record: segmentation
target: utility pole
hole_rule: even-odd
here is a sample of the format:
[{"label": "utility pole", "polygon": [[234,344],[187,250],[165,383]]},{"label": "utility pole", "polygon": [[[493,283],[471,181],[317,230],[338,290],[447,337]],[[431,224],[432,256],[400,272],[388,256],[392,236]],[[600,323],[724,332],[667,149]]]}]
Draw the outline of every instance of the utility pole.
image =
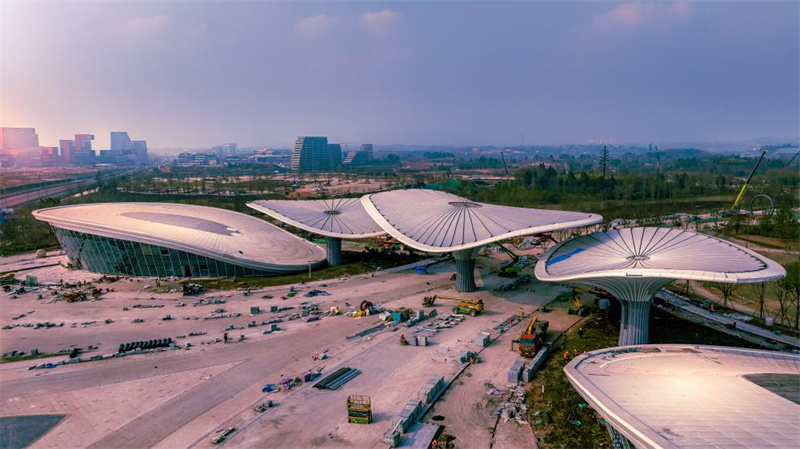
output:
[{"label": "utility pole", "polygon": [[609,156],[609,152],[605,144],[602,151],[601,163],[602,167],[602,185],[601,183],[602,191],[602,199],[605,200],[606,198],[606,177],[608,161]]}]

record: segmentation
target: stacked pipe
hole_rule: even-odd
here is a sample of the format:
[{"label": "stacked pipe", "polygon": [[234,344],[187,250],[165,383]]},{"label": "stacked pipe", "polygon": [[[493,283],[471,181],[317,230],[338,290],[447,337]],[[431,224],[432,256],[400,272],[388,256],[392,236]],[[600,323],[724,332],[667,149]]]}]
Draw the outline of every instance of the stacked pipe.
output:
[{"label": "stacked pipe", "polygon": [[118,350],[119,353],[123,353],[128,351],[140,349],[150,349],[162,347],[168,347],[172,342],[172,338],[165,338],[163,339],[157,339],[145,341],[139,341],[120,344]]}]

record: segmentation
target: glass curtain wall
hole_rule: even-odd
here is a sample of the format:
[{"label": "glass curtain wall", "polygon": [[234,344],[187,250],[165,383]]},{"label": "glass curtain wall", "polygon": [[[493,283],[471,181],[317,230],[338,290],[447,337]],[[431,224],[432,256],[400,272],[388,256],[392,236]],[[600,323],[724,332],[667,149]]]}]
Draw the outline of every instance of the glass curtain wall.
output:
[{"label": "glass curtain wall", "polygon": [[73,266],[93,272],[107,274],[121,274],[134,276],[157,277],[175,276],[180,277],[203,277],[264,276],[273,274],[186,252],[165,247],[83,233],[54,227],[55,234]]}]

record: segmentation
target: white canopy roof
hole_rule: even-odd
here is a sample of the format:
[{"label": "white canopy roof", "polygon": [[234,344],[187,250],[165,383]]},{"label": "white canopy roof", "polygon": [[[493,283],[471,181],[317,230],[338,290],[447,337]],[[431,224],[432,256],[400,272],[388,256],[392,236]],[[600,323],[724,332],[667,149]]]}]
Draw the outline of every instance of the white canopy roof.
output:
[{"label": "white canopy roof", "polygon": [[263,200],[247,203],[247,206],[300,229],[329,237],[348,238],[364,238],[375,237],[386,233],[370,216],[366,211],[358,198],[344,198],[342,199],[316,200]]},{"label": "white canopy roof", "polygon": [[552,248],[540,258],[535,268],[535,274],[539,280],[557,282],[615,278],[632,279],[683,279],[729,283],[746,283],[766,281],[784,277],[787,273],[781,265],[759,254],[735,244],[712,236],[676,229],[650,227],[603,231],[564,241]]},{"label": "white canopy roof", "polygon": [[638,448],[711,448],[796,447],[800,437],[800,407],[798,393],[800,382],[800,355],[769,351],[709,346],[670,345],[647,345],[602,349],[580,355],[564,368],[570,382],[595,410]]},{"label": "white canopy roof", "polygon": [[602,217],[596,214],[525,208],[478,203],[446,192],[420,189],[408,189],[383,192],[363,196],[361,201],[369,215],[386,231],[401,242],[416,249],[432,253],[443,253],[479,247],[493,242],[515,237],[590,225],[602,222]]},{"label": "white canopy roof", "polygon": [[321,248],[271,224],[249,215],[227,210],[193,205],[164,203],[98,203],[56,207],[33,211],[34,218],[48,222],[53,226],[78,232],[155,245],[202,255],[227,262],[262,270],[279,272],[306,268],[320,264],[325,258],[325,253]]}]

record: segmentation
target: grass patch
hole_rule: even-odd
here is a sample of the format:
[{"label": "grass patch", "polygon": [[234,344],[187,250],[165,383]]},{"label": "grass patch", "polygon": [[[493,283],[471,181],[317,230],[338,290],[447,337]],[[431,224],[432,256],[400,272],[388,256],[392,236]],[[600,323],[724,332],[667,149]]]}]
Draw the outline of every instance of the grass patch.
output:
[{"label": "grass patch", "polygon": [[373,272],[379,269],[385,269],[412,263],[421,260],[421,256],[389,253],[365,253],[343,252],[343,262],[340,266],[319,268],[312,270],[310,278],[308,272],[279,276],[236,278],[210,279],[200,279],[190,281],[202,285],[208,290],[229,290],[239,288],[254,288],[296,284],[338,278],[345,275],[355,276],[361,274]]},{"label": "grass patch", "polygon": [[[556,347],[549,360],[534,378],[528,396],[528,407],[530,412],[540,411],[539,415],[530,417],[534,431],[541,440],[540,447],[547,448],[611,448],[611,441],[601,416],[588,406],[580,407],[587,402],[570,386],[563,369],[564,365],[562,357],[563,352]],[[577,326],[567,334],[567,348],[571,350],[578,349],[581,353],[617,345],[618,329],[608,317],[605,312],[588,318],[582,325]],[[578,338],[577,327],[582,327],[584,332],[583,338]],[[541,419],[541,423],[536,423],[537,418]],[[548,422],[547,415],[553,422]]]}]

